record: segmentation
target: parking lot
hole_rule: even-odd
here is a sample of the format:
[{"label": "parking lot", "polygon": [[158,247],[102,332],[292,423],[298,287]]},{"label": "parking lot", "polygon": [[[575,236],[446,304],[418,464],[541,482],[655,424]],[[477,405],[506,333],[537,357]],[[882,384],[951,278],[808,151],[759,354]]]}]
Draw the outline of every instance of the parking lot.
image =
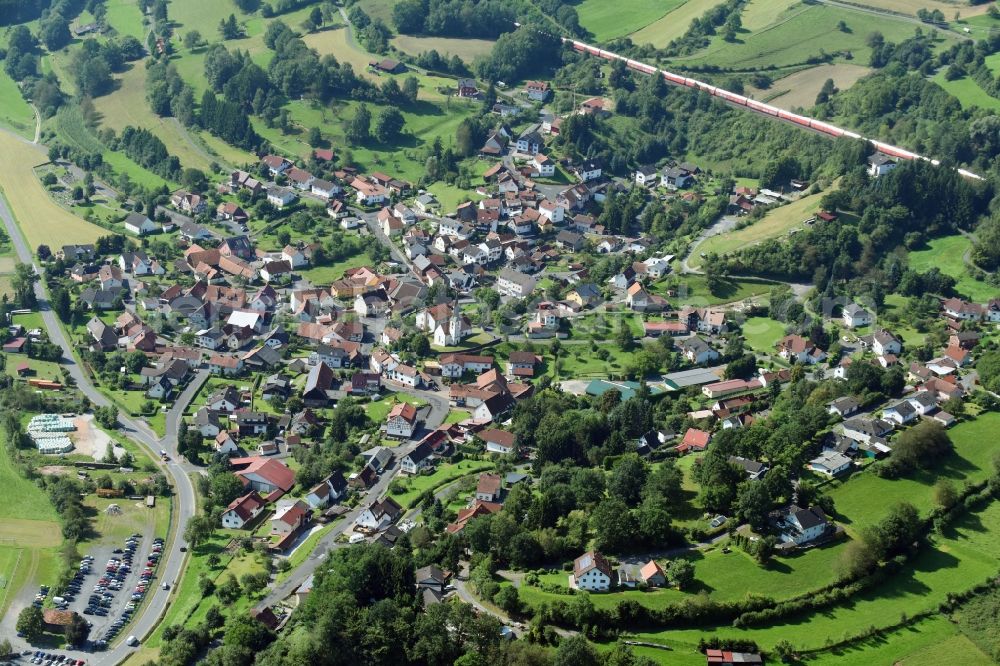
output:
[{"label": "parking lot", "polygon": [[[93,650],[103,650],[128,628],[129,623],[151,586],[156,585],[156,571],[163,545],[161,538],[145,539],[141,534],[135,533],[118,546],[111,545],[95,548],[82,558],[77,574],[62,595],[53,597],[52,602],[58,608],[76,611],[90,623],[89,648]],[[66,663],[51,660],[40,654],[33,653],[29,658],[32,663],[49,664]]]}]

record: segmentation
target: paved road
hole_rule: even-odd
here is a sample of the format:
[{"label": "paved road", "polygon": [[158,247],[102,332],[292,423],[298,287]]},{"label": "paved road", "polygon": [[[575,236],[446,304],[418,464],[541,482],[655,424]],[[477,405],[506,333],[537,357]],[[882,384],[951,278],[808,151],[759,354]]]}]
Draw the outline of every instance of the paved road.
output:
[{"label": "paved road", "polygon": [[[174,490],[173,507],[174,518],[170,535],[166,535],[168,544],[158,570],[159,580],[173,583],[180,578],[185,562],[179,531],[194,514],[196,505],[194,488],[184,467],[173,460],[163,466]],[[77,387],[96,407],[110,404],[108,399],[93,386],[83,369],[76,363],[72,347],[49,304],[42,280],[37,280],[34,286],[39,308],[50,340],[62,349],[63,356],[60,362],[74,380]],[[148,596],[141,612],[122,635],[144,637],[152,630],[167,607],[171,593],[157,585]],[[119,419],[122,432],[148,449],[157,458],[161,449],[176,452],[176,430],[170,430],[162,440],[142,421],[135,421],[122,414]],[[37,272],[41,273],[4,198],[0,196],[0,216],[14,245],[20,262],[32,264]],[[122,641],[115,648],[93,655],[88,661],[94,665],[118,664],[133,650]],[[29,647],[18,641],[14,648],[21,650]],[[10,612],[16,614],[21,609],[12,607]],[[184,405],[178,409],[183,414]]]},{"label": "paved road", "polygon": [[[348,544],[336,541],[339,536],[351,530],[355,519],[371,502],[385,496],[392,481],[399,472],[399,461],[417,447],[418,441],[410,441],[393,449],[395,460],[392,467],[383,471],[375,485],[367,491],[363,500],[352,510],[343,516],[332,530],[322,537],[308,558],[292,572],[290,576],[271,590],[258,604],[257,609],[273,606],[288,597],[310,576],[314,573],[329,552]],[[449,410],[448,400],[443,394],[427,391],[416,391],[407,389],[407,393],[418,396],[428,401],[432,408],[425,422],[425,428],[429,430],[435,428],[443,422]]]}]

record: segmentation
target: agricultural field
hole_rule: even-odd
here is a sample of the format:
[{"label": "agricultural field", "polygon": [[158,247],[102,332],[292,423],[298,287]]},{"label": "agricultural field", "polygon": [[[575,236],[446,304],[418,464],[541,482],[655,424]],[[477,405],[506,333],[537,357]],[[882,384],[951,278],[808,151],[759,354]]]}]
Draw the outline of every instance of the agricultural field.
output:
[{"label": "agricultural field", "polygon": [[38,147],[27,144],[7,134],[0,133],[0,154],[4,155],[7,167],[0,172],[0,186],[31,249],[58,237],[62,243],[92,243],[106,231],[71,214],[54,203],[50,198],[33,171],[34,165],[47,161],[47,155]]},{"label": "agricultural field", "polygon": [[740,229],[710,237],[695,247],[687,262],[693,268],[700,268],[705,259],[702,255],[716,254],[724,255],[759,243],[766,240],[787,234],[793,229],[805,227],[804,222],[818,211],[823,194],[819,193],[802,197],[794,202],[777,207],[767,212],[763,218]]},{"label": "agricultural field", "polygon": [[934,266],[957,280],[956,291],[966,298],[984,302],[1000,294],[1000,290],[982,281],[974,279],[967,271],[966,257],[971,250],[972,242],[967,236],[954,235],[934,239],[928,242],[927,248],[909,253],[909,265],[914,271],[925,272]]},{"label": "agricultural field", "polygon": [[14,467],[5,446],[0,448],[0,616],[25,585],[54,582],[56,574],[57,549],[62,540],[60,527],[55,510],[44,491],[33,482],[23,477]]},{"label": "agricultural field", "polygon": [[596,41],[606,41],[627,35],[643,28],[657,21],[683,4],[685,0],[625,0],[621,2],[609,2],[605,0],[585,0],[576,6],[579,17],[580,25],[591,33]]},{"label": "agricultural field", "polygon": [[[901,20],[874,18],[870,14],[822,5],[798,5],[781,14],[776,22],[754,33],[745,33],[735,42],[727,42],[720,36],[715,37],[708,48],[688,58],[676,59],[681,64],[713,65],[738,69],[742,71],[804,64],[809,59],[826,53],[835,54],[837,63],[846,61],[866,63],[870,60],[870,49],[866,43],[867,36],[876,29],[884,35],[887,41],[899,42],[913,35],[913,23]],[[846,25],[846,31],[838,30],[837,25],[842,20]]]},{"label": "agricultural field", "polygon": [[904,664],[908,666],[957,666],[976,663],[988,663],[988,658],[980,652],[970,640],[958,632],[954,625],[944,618],[935,617],[920,621],[905,628],[849,647],[820,654],[808,662],[817,666],[867,666],[871,664]]},{"label": "agricultural field", "polygon": [[825,82],[829,79],[833,80],[838,89],[845,90],[851,87],[855,82],[874,70],[857,64],[838,63],[820,65],[791,74],[776,81],[767,89],[750,88],[752,96],[784,109],[807,108],[814,106],[816,98]]},{"label": "agricultural field", "polygon": [[409,35],[398,35],[389,42],[401,52],[416,56],[425,51],[435,50],[443,56],[450,55],[457,56],[470,65],[475,58],[487,55],[493,47],[494,41],[482,39],[465,39],[441,37],[421,37]]}]

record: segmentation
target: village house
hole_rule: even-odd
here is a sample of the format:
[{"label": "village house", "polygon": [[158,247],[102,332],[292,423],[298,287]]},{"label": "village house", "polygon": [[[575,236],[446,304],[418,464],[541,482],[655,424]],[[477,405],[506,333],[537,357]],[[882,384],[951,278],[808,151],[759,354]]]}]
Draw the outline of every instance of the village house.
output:
[{"label": "village house", "polygon": [[884,175],[896,167],[897,163],[889,156],[879,152],[876,152],[868,157],[868,172],[870,176],[877,178]]},{"label": "village house", "polygon": [[227,507],[221,518],[222,527],[230,529],[241,529],[248,523],[252,521],[259,515],[267,504],[261,497],[255,489],[232,501]]},{"label": "village house", "polygon": [[491,428],[480,432],[478,436],[485,444],[485,450],[489,453],[496,453],[502,455],[507,455],[513,452],[516,442],[516,436],[512,433],[505,431]]},{"label": "village house", "polygon": [[501,499],[502,491],[502,480],[500,476],[496,474],[484,473],[479,476],[475,493],[475,499],[481,501],[499,503]]},{"label": "village house", "polygon": [[401,438],[411,438],[416,428],[417,418],[417,410],[415,406],[404,402],[400,402],[393,406],[388,415],[385,427],[387,436]]},{"label": "village house", "polygon": [[496,285],[497,291],[502,295],[517,298],[524,298],[532,294],[537,283],[535,278],[513,270],[509,268],[504,268],[500,273]]},{"label": "village house", "polygon": [[845,326],[849,328],[855,328],[867,326],[871,324],[873,320],[871,313],[855,303],[852,303],[844,307],[842,314],[842,319]]},{"label": "village house", "polygon": [[279,210],[296,202],[299,196],[291,189],[280,187],[273,187],[267,189],[266,201]]},{"label": "village house", "polygon": [[776,345],[780,357],[785,360],[791,363],[815,364],[823,361],[826,357],[826,353],[817,347],[810,341],[798,335],[788,335],[781,339]]},{"label": "village house", "polygon": [[703,339],[695,335],[680,342],[678,346],[686,359],[691,363],[697,365],[707,364],[720,358],[720,354]]},{"label": "village house", "polygon": [[827,450],[818,456],[810,460],[807,466],[810,470],[826,476],[830,478],[837,476],[850,469],[853,463],[851,459],[839,452]]},{"label": "village house", "polygon": [[367,507],[362,512],[355,521],[356,525],[373,531],[377,531],[382,530],[388,527],[398,519],[403,514],[403,508],[392,498],[387,497],[380,500],[373,502]]},{"label": "village house", "polygon": [[542,81],[531,80],[526,82],[524,89],[524,93],[530,100],[540,102],[545,102],[548,98],[550,94],[550,87],[548,82]]},{"label": "village house", "polygon": [[270,522],[271,527],[270,534],[276,536],[285,536],[295,533],[308,522],[310,514],[309,506],[300,500],[283,500],[276,505],[275,513]]},{"label": "village house", "polygon": [[441,355],[439,361],[442,376],[450,378],[460,378],[464,373],[468,372],[478,374],[485,372],[492,368],[494,361],[493,357],[458,353],[450,353]]},{"label": "village house", "polygon": [[818,506],[803,509],[794,505],[792,505],[785,510],[776,514],[775,521],[780,540],[784,543],[799,546],[815,541],[825,535],[831,527],[824,511]]},{"label": "village house", "polygon": [[140,236],[146,235],[157,230],[158,226],[151,220],[142,213],[131,213],[124,219],[123,226],[127,232]]},{"label": "village house", "polygon": [[599,551],[589,551],[574,560],[573,572],[570,578],[570,587],[584,591],[593,592],[608,592],[615,582],[614,573],[607,559]]}]

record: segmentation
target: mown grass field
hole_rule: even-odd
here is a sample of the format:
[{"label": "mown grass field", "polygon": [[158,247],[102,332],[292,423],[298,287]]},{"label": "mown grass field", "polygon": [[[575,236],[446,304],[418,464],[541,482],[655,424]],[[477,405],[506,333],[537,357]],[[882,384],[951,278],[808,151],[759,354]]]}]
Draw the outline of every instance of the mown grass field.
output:
[{"label": "mown grass field", "polygon": [[809,108],[815,105],[816,98],[826,80],[832,79],[839,90],[845,90],[851,87],[856,81],[870,73],[873,69],[860,65],[841,63],[824,64],[797,72],[777,80],[767,90],[752,89],[753,96],[757,99],[765,99],[773,105],[790,110],[798,107]]},{"label": "mown grass field", "polygon": [[724,255],[778,236],[785,235],[794,228],[805,229],[804,221],[815,214],[818,210],[823,193],[805,196],[793,202],[775,208],[767,212],[763,218],[740,229],[710,237],[696,247],[688,262],[692,268],[699,268],[704,262],[702,255],[716,254]]},{"label": "mown grass field", "polygon": [[35,122],[35,116],[30,106],[23,98],[17,85],[5,71],[0,71],[0,125],[7,127],[21,136],[30,140],[34,138]]},{"label": "mown grass field", "polygon": [[906,14],[915,15],[919,9],[924,8],[931,10],[938,9],[944,13],[946,20],[951,21],[957,12],[962,19],[984,15],[988,8],[988,4],[975,5],[937,0],[865,0],[862,4],[868,6]]},{"label": "mown grass field", "polygon": [[63,539],[56,512],[44,491],[33,482],[23,477],[14,467],[5,446],[0,448],[0,579],[0,616],[5,613],[9,605],[24,585],[54,582],[56,571],[56,550]]},{"label": "mown grass field", "polygon": [[988,658],[966,637],[958,632],[955,626],[944,618],[934,617],[919,622],[885,636],[878,637],[847,648],[834,650],[816,656],[808,662],[819,666],[868,666],[872,664],[902,664],[906,666],[963,666],[967,664],[989,663]]},{"label": "mown grass field", "polygon": [[424,37],[399,34],[391,40],[390,44],[403,52],[415,56],[426,51],[435,50],[443,56],[448,55],[456,55],[467,63],[471,64],[475,58],[487,55],[493,47],[494,41],[483,39],[465,39],[441,37]]},{"label": "mown grass field", "polygon": [[106,0],[106,21],[121,35],[131,35],[144,42],[144,36],[147,29],[140,9],[136,0]]},{"label": "mown grass field", "polygon": [[[1000,444],[993,435],[1000,430],[1000,413],[990,412],[953,426],[948,432],[955,448],[952,454],[937,463],[933,470],[893,480],[880,478],[871,473],[861,473],[838,484],[828,493],[833,498],[839,520],[842,516],[845,527],[852,532],[878,521],[891,506],[902,501],[910,502],[924,513],[934,506],[932,488],[936,481],[943,478],[950,479],[958,484],[981,481],[990,473],[992,457],[1000,448]],[[1000,531],[1000,522],[995,525]]]},{"label": "mown grass field", "polygon": [[592,33],[596,41],[605,41],[627,35],[641,29],[658,20],[668,13],[683,4],[685,0],[623,0],[619,2],[609,2],[605,0],[585,0],[576,6],[580,25]]},{"label": "mown grass field", "polygon": [[966,77],[950,81],[945,78],[944,70],[934,75],[931,80],[957,99],[965,109],[977,107],[992,111],[1000,111],[1000,99],[991,96],[982,89],[972,78]]},{"label": "mown grass field", "polygon": [[909,266],[917,271],[923,272],[936,267],[957,280],[956,291],[965,297],[977,301],[986,301],[1000,294],[1000,290],[972,277],[968,274],[964,256],[971,249],[972,241],[966,236],[956,235],[937,238],[928,242],[927,248],[909,253]]},{"label": "mown grass field", "polygon": [[773,353],[775,343],[785,335],[785,324],[766,317],[751,317],[746,320],[741,328],[748,347],[759,353]]},{"label": "mown grass field", "polygon": [[[735,42],[727,42],[720,36],[715,37],[709,47],[689,58],[677,59],[685,64],[710,64],[742,70],[766,68],[772,66],[781,67],[805,63],[809,58],[826,53],[839,54],[836,61],[843,62],[847,59],[846,52],[850,52],[852,62],[868,63],[871,49],[866,44],[867,35],[876,30],[882,33],[888,41],[898,42],[912,36],[914,26],[910,22],[822,5],[803,6],[798,4],[779,15],[774,23],[758,31],[741,33]],[[841,31],[836,27],[841,20],[847,25],[847,31]]]},{"label": "mown grass field", "polygon": [[700,17],[719,2],[715,0],[689,0],[659,19],[629,35],[633,42],[638,45],[651,44],[659,49],[666,46],[670,41],[683,35],[693,20]]}]

